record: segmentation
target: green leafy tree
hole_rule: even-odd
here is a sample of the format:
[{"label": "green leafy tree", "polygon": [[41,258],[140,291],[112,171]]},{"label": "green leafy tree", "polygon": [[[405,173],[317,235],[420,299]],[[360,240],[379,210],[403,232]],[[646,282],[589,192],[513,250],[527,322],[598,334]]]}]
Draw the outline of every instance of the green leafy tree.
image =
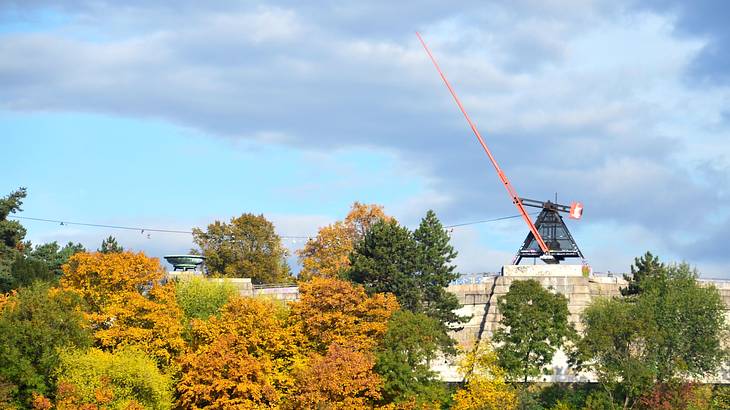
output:
[{"label": "green leafy tree", "polygon": [[637,309],[651,318],[657,330],[656,337],[648,340],[648,347],[655,359],[654,365],[657,370],[657,383],[667,383],[677,379],[687,380],[713,374],[727,357],[722,343],[727,337],[727,329],[725,319],[725,306],[717,289],[713,285],[705,286],[697,282],[697,272],[691,269],[689,265],[683,263],[666,268],[660,274],[646,279],[642,286],[642,293],[637,302]]},{"label": "green leafy tree", "polygon": [[103,253],[120,253],[124,251],[124,248],[118,244],[117,239],[110,235],[109,237],[103,240],[100,247],[97,251]]},{"label": "green leafy tree", "polygon": [[634,259],[634,265],[631,266],[631,275],[624,274],[624,278],[628,283],[628,287],[620,289],[622,296],[628,296],[635,295],[641,293],[642,282],[647,278],[655,276],[663,272],[666,268],[664,264],[660,262],[658,257],[647,251],[643,256]]},{"label": "green leafy tree", "polygon": [[382,341],[382,348],[378,351],[375,369],[382,377],[384,381],[381,391],[383,403],[403,403],[413,401],[426,403],[443,402],[449,398],[444,386],[430,366],[432,360],[438,356],[443,345],[449,344],[442,339],[450,337],[443,332],[439,321],[424,314],[400,310],[395,313],[388,322],[388,329]]},{"label": "green leafy tree", "polygon": [[58,373],[58,387],[57,402],[60,408],[103,408],[122,409],[139,408],[163,410],[172,408],[172,382],[170,376],[161,373],[154,360],[140,351],[129,348],[123,348],[114,352],[107,352],[97,349],[82,350],[72,349],[61,353]]},{"label": "green leafy tree", "polygon": [[25,228],[17,221],[13,220],[7,220],[9,215],[22,211],[21,207],[23,200],[26,196],[26,188],[19,188],[19,189],[0,199],[0,286],[6,287],[10,287],[11,277],[11,267],[20,254],[23,246],[23,242],[26,232]]},{"label": "green leafy tree", "polygon": [[21,289],[4,303],[0,311],[0,379],[5,379],[18,387],[17,398],[22,403],[28,404],[33,392],[51,396],[55,388],[54,370],[59,364],[59,349],[90,346],[91,339],[87,326],[80,310],[81,300],[77,295],[51,288],[47,284],[36,283],[30,287]]},{"label": "green leafy tree", "polygon": [[624,408],[630,407],[644,392],[651,388],[656,377],[656,370],[653,366],[653,353],[649,348],[649,340],[656,338],[657,330],[655,324],[645,311],[638,310],[636,305],[620,299],[597,299],[583,312],[581,320],[584,326],[583,336],[577,343],[575,351],[571,355],[571,365],[580,370],[588,370],[593,371],[612,403],[623,402]]},{"label": "green leafy tree", "polygon": [[288,252],[283,246],[280,238],[275,232],[273,224],[262,215],[255,215],[247,213],[231,219],[230,223],[216,221],[208,226],[206,232],[198,228],[193,229],[194,242],[200,247],[206,259],[206,266],[214,274],[226,277],[250,277],[254,283],[284,283],[294,281],[286,260]]},{"label": "green leafy tree", "polygon": [[697,282],[697,273],[685,264],[667,266],[662,267],[642,279],[640,293],[629,299],[598,300],[586,309],[582,317],[585,331],[571,360],[577,367],[595,372],[603,386],[618,399],[622,400],[624,408],[632,407],[642,395],[649,393],[654,386],[661,385],[679,384],[714,374],[727,358],[722,342],[728,337],[724,316],[724,305],[717,289]]},{"label": "green leafy tree", "polygon": [[500,365],[513,380],[520,380],[526,383],[530,377],[536,377],[542,374],[550,374],[546,366],[551,363],[555,351],[575,337],[575,330],[568,320],[569,314],[566,297],[558,293],[553,293],[542,287],[539,282],[531,279],[513,282],[507,294],[498,299],[498,308],[502,317],[497,330],[494,335],[494,340],[498,345],[496,350]]}]

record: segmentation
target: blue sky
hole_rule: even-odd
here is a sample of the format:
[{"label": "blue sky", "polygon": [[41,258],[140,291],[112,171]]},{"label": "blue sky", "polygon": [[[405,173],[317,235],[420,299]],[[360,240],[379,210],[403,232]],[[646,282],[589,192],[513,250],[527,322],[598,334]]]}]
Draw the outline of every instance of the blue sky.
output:
[{"label": "blue sky", "polygon": [[[448,224],[513,215],[513,208],[418,43],[413,31],[422,31],[501,164],[522,196],[539,199],[581,200],[586,208],[584,219],[569,225],[589,261],[598,271],[627,271],[633,257],[651,249],[666,260],[685,260],[697,266],[706,277],[730,277],[726,238],[730,225],[730,107],[730,30],[721,18],[730,12],[725,2],[622,1],[466,2],[455,7],[439,2],[245,2],[126,2],[88,1],[46,2],[3,2],[0,9],[0,128],[5,156],[0,168],[2,193],[24,185],[30,190],[22,215],[41,218],[186,230],[245,212],[265,213],[281,235],[314,236],[318,227],[343,217],[353,201],[377,203],[410,227],[431,208]],[[463,272],[494,271],[509,261],[528,231],[518,219],[453,229],[452,236]],[[26,221],[33,242],[74,240],[94,249],[107,234],[116,235],[125,246],[157,255],[185,252],[192,244],[188,235],[115,231]],[[303,243],[287,240],[292,252]]]}]

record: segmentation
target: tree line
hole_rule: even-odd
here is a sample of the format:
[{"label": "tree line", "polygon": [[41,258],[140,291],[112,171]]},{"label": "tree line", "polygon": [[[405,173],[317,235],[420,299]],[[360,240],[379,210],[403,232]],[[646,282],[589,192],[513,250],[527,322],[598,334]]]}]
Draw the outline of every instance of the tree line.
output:
[{"label": "tree line", "polygon": [[[295,278],[286,262],[287,254],[271,223],[262,215],[245,214],[194,231],[194,241],[206,259],[210,277],[251,277],[256,283],[299,283],[300,299],[288,304],[264,298],[242,297],[231,283],[192,276],[170,281],[158,260],[122,248],[111,236],[93,253],[78,244],[34,246],[24,240],[25,229],[7,216],[20,211],[26,192],[22,188],[0,200],[0,394],[0,408],[73,409],[141,408],[422,409],[596,409],[724,408],[730,400],[727,390],[696,385],[691,381],[714,373],[726,361],[724,307],[716,289],[697,283],[697,273],[684,264],[667,266],[648,253],[635,261],[623,298],[599,299],[585,310],[579,324],[570,323],[566,297],[531,280],[514,282],[506,295],[497,301],[502,320],[494,336],[463,352],[448,335],[470,319],[458,313],[459,301],[445,289],[459,275],[452,261],[458,255],[436,215],[430,210],[413,232],[385,213],[380,206],[355,203],[344,219],[324,227],[297,252],[302,268]],[[531,383],[547,372],[557,348],[567,352],[573,369],[594,372],[599,385],[541,386]],[[465,382],[454,386],[443,384],[431,367],[436,360],[457,361]]]}]

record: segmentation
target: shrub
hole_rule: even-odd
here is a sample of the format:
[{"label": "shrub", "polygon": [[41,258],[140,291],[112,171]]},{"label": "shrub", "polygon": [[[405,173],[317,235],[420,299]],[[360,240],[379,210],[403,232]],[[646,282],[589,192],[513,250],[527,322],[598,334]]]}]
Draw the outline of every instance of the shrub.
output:
[{"label": "shrub", "polygon": [[222,306],[226,304],[230,298],[238,293],[237,287],[228,281],[217,282],[208,280],[197,276],[182,277],[175,285],[177,301],[185,316],[188,320],[193,319],[199,319],[204,320],[219,312]]},{"label": "shrub", "polygon": [[125,409],[131,407],[154,409],[168,409],[172,407],[171,378],[159,371],[154,360],[140,351],[127,348],[111,353],[92,348],[88,350],[70,350],[62,353],[58,374],[57,409],[99,406],[112,409]]}]

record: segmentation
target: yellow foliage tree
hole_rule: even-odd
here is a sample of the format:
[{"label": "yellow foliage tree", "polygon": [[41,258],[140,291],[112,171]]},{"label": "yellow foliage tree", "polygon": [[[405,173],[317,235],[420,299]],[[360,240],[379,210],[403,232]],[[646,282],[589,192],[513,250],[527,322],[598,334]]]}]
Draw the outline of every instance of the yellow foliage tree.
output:
[{"label": "yellow foliage tree", "polygon": [[356,409],[373,408],[372,402],[380,398],[379,389],[382,383],[380,376],[373,370],[374,364],[374,358],[372,354],[332,344],[325,355],[315,353],[310,356],[308,365],[297,372],[297,379],[294,393],[285,408],[298,409]]},{"label": "yellow foliage tree", "polygon": [[459,371],[464,376],[466,383],[465,387],[457,391],[453,397],[453,410],[512,410],[517,408],[518,400],[515,391],[505,381],[506,372],[497,365],[497,355],[487,343],[476,344],[472,351],[466,353],[459,365]]},{"label": "yellow foliage tree", "polygon": [[288,395],[294,384],[293,368],[303,361],[303,354],[300,347],[303,343],[300,335],[293,329],[287,327],[287,310],[281,303],[266,299],[235,297],[223,307],[219,316],[213,316],[207,321],[193,320],[194,351],[183,356],[181,360],[182,375],[178,387],[181,408],[276,408],[284,396]]},{"label": "yellow foliage tree", "polygon": [[339,277],[342,272],[349,267],[349,255],[354,248],[354,244],[363,237],[372,224],[380,220],[388,220],[393,219],[383,213],[383,207],[375,204],[368,205],[355,202],[344,221],[339,221],[327,226],[320,228],[317,237],[309,240],[301,250],[297,251],[302,267],[298,277],[302,280],[308,280],[316,276],[331,278]]},{"label": "yellow foliage tree", "polygon": [[166,410],[172,408],[172,381],[170,376],[162,373],[158,368],[154,360],[143,353],[134,349],[120,349],[112,353],[94,349],[87,350],[69,350],[61,353],[61,362],[57,370],[58,382],[56,397],[56,409],[60,410],[85,408],[94,409],[143,409]]},{"label": "yellow foliage tree", "polygon": [[314,277],[311,281],[301,283],[299,288],[300,300],[291,305],[291,322],[300,329],[300,333],[307,336],[311,345],[316,352],[323,353],[333,344],[352,348],[362,351],[372,350],[386,333],[388,320],[399,307],[397,300],[392,294],[375,294],[368,297],[363,287],[344,280]]},{"label": "yellow foliage tree", "polygon": [[121,346],[132,345],[155,358],[160,365],[167,366],[185,349],[185,343],[181,336],[182,328],[181,323],[182,313],[176,302],[174,285],[170,283],[163,285],[160,282],[164,276],[164,272],[157,259],[147,257],[142,253],[123,252],[119,253],[76,253],[63,268],[64,274],[61,280],[61,288],[79,293],[89,306],[87,316],[91,324],[98,346],[110,350]]}]

